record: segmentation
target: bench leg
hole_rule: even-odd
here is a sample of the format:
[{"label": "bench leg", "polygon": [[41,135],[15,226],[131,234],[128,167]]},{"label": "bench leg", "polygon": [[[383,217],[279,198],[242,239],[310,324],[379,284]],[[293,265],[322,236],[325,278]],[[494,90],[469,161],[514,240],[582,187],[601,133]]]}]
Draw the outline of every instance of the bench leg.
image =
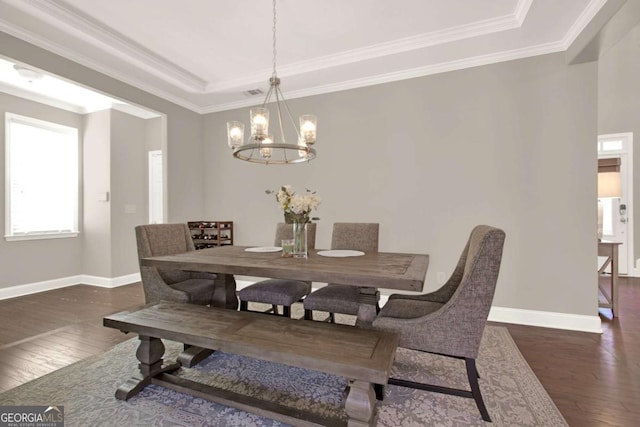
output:
[{"label": "bench leg", "polygon": [[140,343],[136,353],[136,356],[139,361],[140,377],[132,377],[125,383],[118,388],[115,394],[116,399],[123,400],[127,400],[137,394],[145,387],[151,383],[152,377],[165,372],[173,371],[179,368],[181,364],[173,364],[163,367],[163,357],[165,349],[164,345],[160,339],[141,335],[139,337]]},{"label": "bench leg", "polygon": [[361,381],[353,381],[350,386],[345,404],[345,409],[348,416],[348,427],[368,427],[374,425],[375,403],[375,395],[372,383]]},{"label": "bench leg", "polygon": [[176,359],[180,364],[182,366],[191,368],[214,353],[214,350],[208,349],[203,348],[195,346],[186,346],[185,344],[185,349]]}]

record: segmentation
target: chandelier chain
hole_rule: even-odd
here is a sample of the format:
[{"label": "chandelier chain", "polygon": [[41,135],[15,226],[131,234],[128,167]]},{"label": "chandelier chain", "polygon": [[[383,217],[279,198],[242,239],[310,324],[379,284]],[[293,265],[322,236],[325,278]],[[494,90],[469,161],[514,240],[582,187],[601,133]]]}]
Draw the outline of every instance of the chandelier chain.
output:
[{"label": "chandelier chain", "polygon": [[273,36],[273,77],[277,77],[276,68],[276,52],[277,54],[276,47],[276,0],[273,0],[273,26],[272,30]]}]

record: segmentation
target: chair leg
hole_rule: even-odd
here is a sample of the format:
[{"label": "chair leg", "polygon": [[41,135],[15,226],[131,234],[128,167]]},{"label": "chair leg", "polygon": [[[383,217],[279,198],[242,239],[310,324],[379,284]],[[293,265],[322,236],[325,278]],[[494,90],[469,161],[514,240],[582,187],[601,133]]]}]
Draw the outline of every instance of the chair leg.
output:
[{"label": "chair leg", "polygon": [[380,384],[374,384],[374,389],[376,397],[376,400],[381,401],[383,401],[384,397],[384,385]]},{"label": "chair leg", "polygon": [[334,323],[335,325],[335,317],[334,313],[329,313],[329,323]]},{"label": "chair leg", "polygon": [[273,314],[276,315],[280,314],[279,313],[278,310],[278,306],[276,305],[272,305]]},{"label": "chair leg", "polygon": [[291,318],[291,307],[289,306],[283,306],[283,316],[286,317]]},{"label": "chair leg", "polygon": [[483,420],[487,422],[492,422],[483,400],[479,386],[478,379],[478,372],[476,366],[475,359],[465,358],[467,373],[471,391],[430,384],[413,382],[413,381],[390,377],[387,384],[440,393],[469,398],[473,398],[481,415]]},{"label": "chair leg", "polygon": [[241,299],[240,304],[240,311],[248,311],[248,301],[242,301]]},{"label": "chair leg", "polygon": [[473,397],[480,412],[484,421],[491,422],[491,419],[489,415],[483,400],[479,386],[478,381],[479,376],[477,370],[476,366],[475,359],[465,358],[466,365],[468,377]]},{"label": "chair leg", "polygon": [[313,314],[312,310],[309,310],[305,309],[304,312],[304,319],[307,320],[313,320]]}]

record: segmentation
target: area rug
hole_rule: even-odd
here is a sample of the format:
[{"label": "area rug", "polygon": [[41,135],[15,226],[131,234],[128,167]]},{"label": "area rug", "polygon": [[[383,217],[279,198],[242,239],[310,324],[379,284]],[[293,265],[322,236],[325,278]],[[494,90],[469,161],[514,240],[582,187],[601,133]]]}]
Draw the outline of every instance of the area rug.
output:
[{"label": "area rug", "polygon": [[[151,385],[125,403],[114,398],[115,389],[138,371],[135,352],[139,341],[134,338],[118,345],[103,355],[89,358],[6,392],[0,395],[0,405],[64,405],[65,426],[281,426],[285,424],[160,387]],[[566,422],[520,353],[505,327],[486,326],[477,363],[480,376],[480,386],[493,423],[484,423],[472,399],[394,386],[386,386],[384,402],[377,402],[377,426],[553,426],[567,426]],[[343,394],[346,384],[344,378],[220,352],[216,352],[193,369],[180,368],[179,375],[244,394],[257,396],[323,414],[343,414]],[[393,369],[393,377],[453,386],[468,389],[464,361],[399,349]],[[165,361],[173,361],[183,347],[177,343],[166,341]]]}]

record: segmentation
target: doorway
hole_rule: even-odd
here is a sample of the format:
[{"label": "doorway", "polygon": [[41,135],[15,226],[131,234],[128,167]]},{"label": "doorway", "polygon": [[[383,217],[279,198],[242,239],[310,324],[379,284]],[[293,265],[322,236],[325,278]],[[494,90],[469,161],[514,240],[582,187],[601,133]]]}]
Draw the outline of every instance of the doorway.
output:
[{"label": "doorway", "polygon": [[597,145],[598,159],[619,159],[620,171],[620,183],[621,191],[619,197],[599,197],[599,202],[602,206],[603,213],[602,222],[603,240],[613,241],[622,243],[619,248],[619,274],[637,276],[634,257],[633,196],[633,133],[620,133],[616,134],[599,135]]}]

